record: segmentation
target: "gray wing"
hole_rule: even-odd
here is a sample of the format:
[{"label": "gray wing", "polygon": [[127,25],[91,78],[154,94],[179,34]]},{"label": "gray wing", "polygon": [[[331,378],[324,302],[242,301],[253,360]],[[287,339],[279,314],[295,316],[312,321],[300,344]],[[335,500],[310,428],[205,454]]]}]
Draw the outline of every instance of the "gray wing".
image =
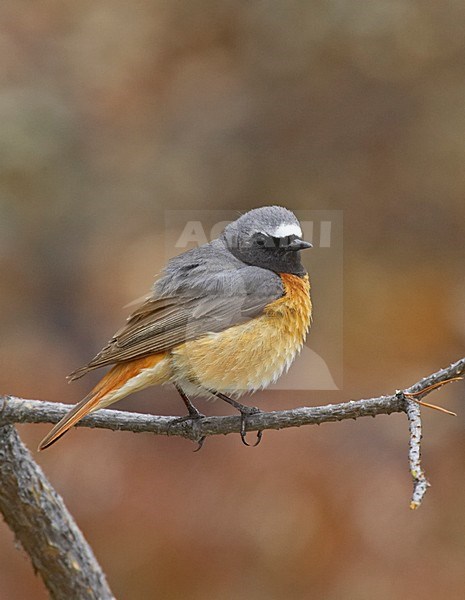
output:
[{"label": "gray wing", "polygon": [[283,295],[284,291],[280,277],[268,270],[246,265],[211,243],[179,256],[169,262],[161,279],[155,284],[152,296],[130,315],[124,327],[116,333],[105,348],[87,365],[72,373],[68,378],[75,379],[96,368],[130,360],[170,350],[177,345],[210,332],[218,332],[261,314],[266,306]]}]

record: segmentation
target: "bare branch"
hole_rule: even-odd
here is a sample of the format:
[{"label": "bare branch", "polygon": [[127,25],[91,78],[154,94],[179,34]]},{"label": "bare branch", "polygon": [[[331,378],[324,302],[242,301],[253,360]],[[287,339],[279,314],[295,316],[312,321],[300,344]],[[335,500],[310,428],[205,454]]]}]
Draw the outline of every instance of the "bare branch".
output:
[{"label": "bare branch", "polygon": [[[448,367],[426,377],[401,392],[375,398],[365,399],[338,404],[313,407],[303,407],[284,411],[262,412],[250,415],[247,420],[247,431],[259,431],[300,426],[398,412],[406,412],[410,420],[411,441],[410,441],[412,474],[421,475],[415,489],[421,489],[420,483],[426,480],[419,464],[419,442],[421,435],[420,412],[412,407],[419,400],[444,383],[455,380],[465,373],[465,357]],[[207,417],[193,421],[179,422],[179,418],[134,413],[103,409],[87,416],[77,424],[82,427],[95,427],[116,430],[137,432],[149,432],[159,435],[178,435],[197,442],[206,436],[235,433],[240,432],[241,422],[239,416]],[[57,423],[71,407],[63,404],[21,399],[5,396],[1,398],[4,406],[0,409],[0,424],[23,423]],[[419,496],[415,494],[413,502],[420,502],[424,492]],[[415,463],[412,458],[416,451],[418,455]]]},{"label": "bare branch", "polygon": [[420,444],[422,437],[422,427],[419,404],[411,400],[407,400],[406,410],[409,422],[410,439],[409,448],[409,464],[414,486],[410,508],[414,510],[420,506],[427,489],[430,485],[421,466],[421,449]]},{"label": "bare branch", "polygon": [[[115,410],[101,409],[83,418],[76,426],[83,427],[100,428],[138,433],[148,432],[160,435],[182,436],[197,442],[202,436],[223,435],[240,432],[240,416],[214,416],[192,421],[179,422],[179,417],[159,416]],[[405,411],[405,401],[393,395],[338,404],[313,407],[302,407],[283,411],[263,412],[250,415],[247,419],[247,431],[277,429],[349,419]],[[27,400],[7,396],[3,397],[4,405],[0,413],[0,423],[56,423],[71,409],[72,405],[33,400]]]},{"label": "bare branch", "polygon": [[[158,416],[114,410],[102,409],[83,418],[76,426],[83,427],[93,427],[133,432],[137,433],[150,432],[159,435],[177,435],[196,441],[205,436],[235,433],[240,432],[240,416],[207,417],[194,422],[190,421],[179,422],[177,417]],[[395,392],[394,394],[380,397],[314,407],[302,407],[284,411],[262,412],[251,415],[247,420],[247,431],[278,429],[363,417],[396,412],[406,412],[406,399]],[[57,423],[72,406],[59,403],[21,399],[10,396],[0,396],[4,403],[0,410],[0,424],[23,423]],[[465,357],[448,367],[426,377],[403,391],[407,395],[415,394],[416,398],[421,399],[441,382],[446,382],[465,373]]]},{"label": "bare branch", "polygon": [[58,495],[21,441],[14,427],[10,425],[0,426],[0,509],[6,522],[14,533],[18,541],[31,558],[35,572],[39,572],[52,598],[75,600],[110,600],[114,599],[103,574],[89,546]]}]

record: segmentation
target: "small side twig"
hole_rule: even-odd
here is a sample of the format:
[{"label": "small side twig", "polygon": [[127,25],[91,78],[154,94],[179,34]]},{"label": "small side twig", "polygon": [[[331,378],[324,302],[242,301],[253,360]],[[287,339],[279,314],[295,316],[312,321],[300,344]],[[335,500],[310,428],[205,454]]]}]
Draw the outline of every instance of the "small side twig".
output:
[{"label": "small side twig", "polygon": [[413,481],[413,491],[410,506],[411,510],[416,510],[421,504],[428,488],[430,484],[426,477],[421,464],[421,451],[422,425],[420,409],[420,405],[413,400],[406,398],[406,412],[409,423],[409,431],[410,435],[409,442],[409,450],[408,454],[410,471]]},{"label": "small side twig", "polygon": [[427,479],[421,464],[421,450],[422,426],[420,406],[430,408],[453,416],[457,416],[455,413],[437,405],[425,402],[419,399],[428,393],[452,382],[462,380],[462,376],[452,376],[447,379],[442,378],[435,381],[429,385],[421,387],[415,391],[418,384],[404,391],[397,391],[396,396],[405,401],[405,408],[409,423],[409,459],[410,471],[413,481],[413,491],[410,506],[411,510],[416,510],[421,504],[428,487],[431,485]]}]

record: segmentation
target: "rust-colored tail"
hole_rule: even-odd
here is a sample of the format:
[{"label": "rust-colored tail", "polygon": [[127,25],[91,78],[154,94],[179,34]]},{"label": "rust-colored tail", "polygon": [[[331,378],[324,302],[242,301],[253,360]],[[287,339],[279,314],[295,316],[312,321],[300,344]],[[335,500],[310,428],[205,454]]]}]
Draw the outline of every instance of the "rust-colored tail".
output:
[{"label": "rust-colored tail", "polygon": [[[51,445],[61,437],[74,425],[86,415],[98,409],[109,405],[121,399],[131,393],[157,383],[163,383],[166,379],[162,374],[157,378],[149,371],[164,359],[165,354],[163,353],[115,365],[86,397],[72,408],[52,429],[40,443],[38,449],[43,450]],[[140,373],[147,368],[147,375],[132,385],[124,386]]]},{"label": "rust-colored tail", "polygon": [[71,427],[87,414],[96,409],[99,401],[99,394],[92,392],[76,405],[59,421],[39,444],[38,451],[43,450],[51,445],[67,432]]}]

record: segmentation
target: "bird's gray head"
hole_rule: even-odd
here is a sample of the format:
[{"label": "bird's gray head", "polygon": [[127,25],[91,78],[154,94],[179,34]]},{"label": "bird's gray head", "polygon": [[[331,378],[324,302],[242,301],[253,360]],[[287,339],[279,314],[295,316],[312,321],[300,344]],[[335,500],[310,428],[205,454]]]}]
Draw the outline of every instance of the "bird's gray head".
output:
[{"label": "bird's gray head", "polygon": [[288,273],[303,276],[306,272],[301,262],[300,250],[311,247],[311,244],[302,240],[302,232],[300,224],[296,217],[291,211],[279,206],[268,206],[249,211],[227,226],[222,235],[225,244],[232,254],[245,263],[271,270],[278,273]]}]

